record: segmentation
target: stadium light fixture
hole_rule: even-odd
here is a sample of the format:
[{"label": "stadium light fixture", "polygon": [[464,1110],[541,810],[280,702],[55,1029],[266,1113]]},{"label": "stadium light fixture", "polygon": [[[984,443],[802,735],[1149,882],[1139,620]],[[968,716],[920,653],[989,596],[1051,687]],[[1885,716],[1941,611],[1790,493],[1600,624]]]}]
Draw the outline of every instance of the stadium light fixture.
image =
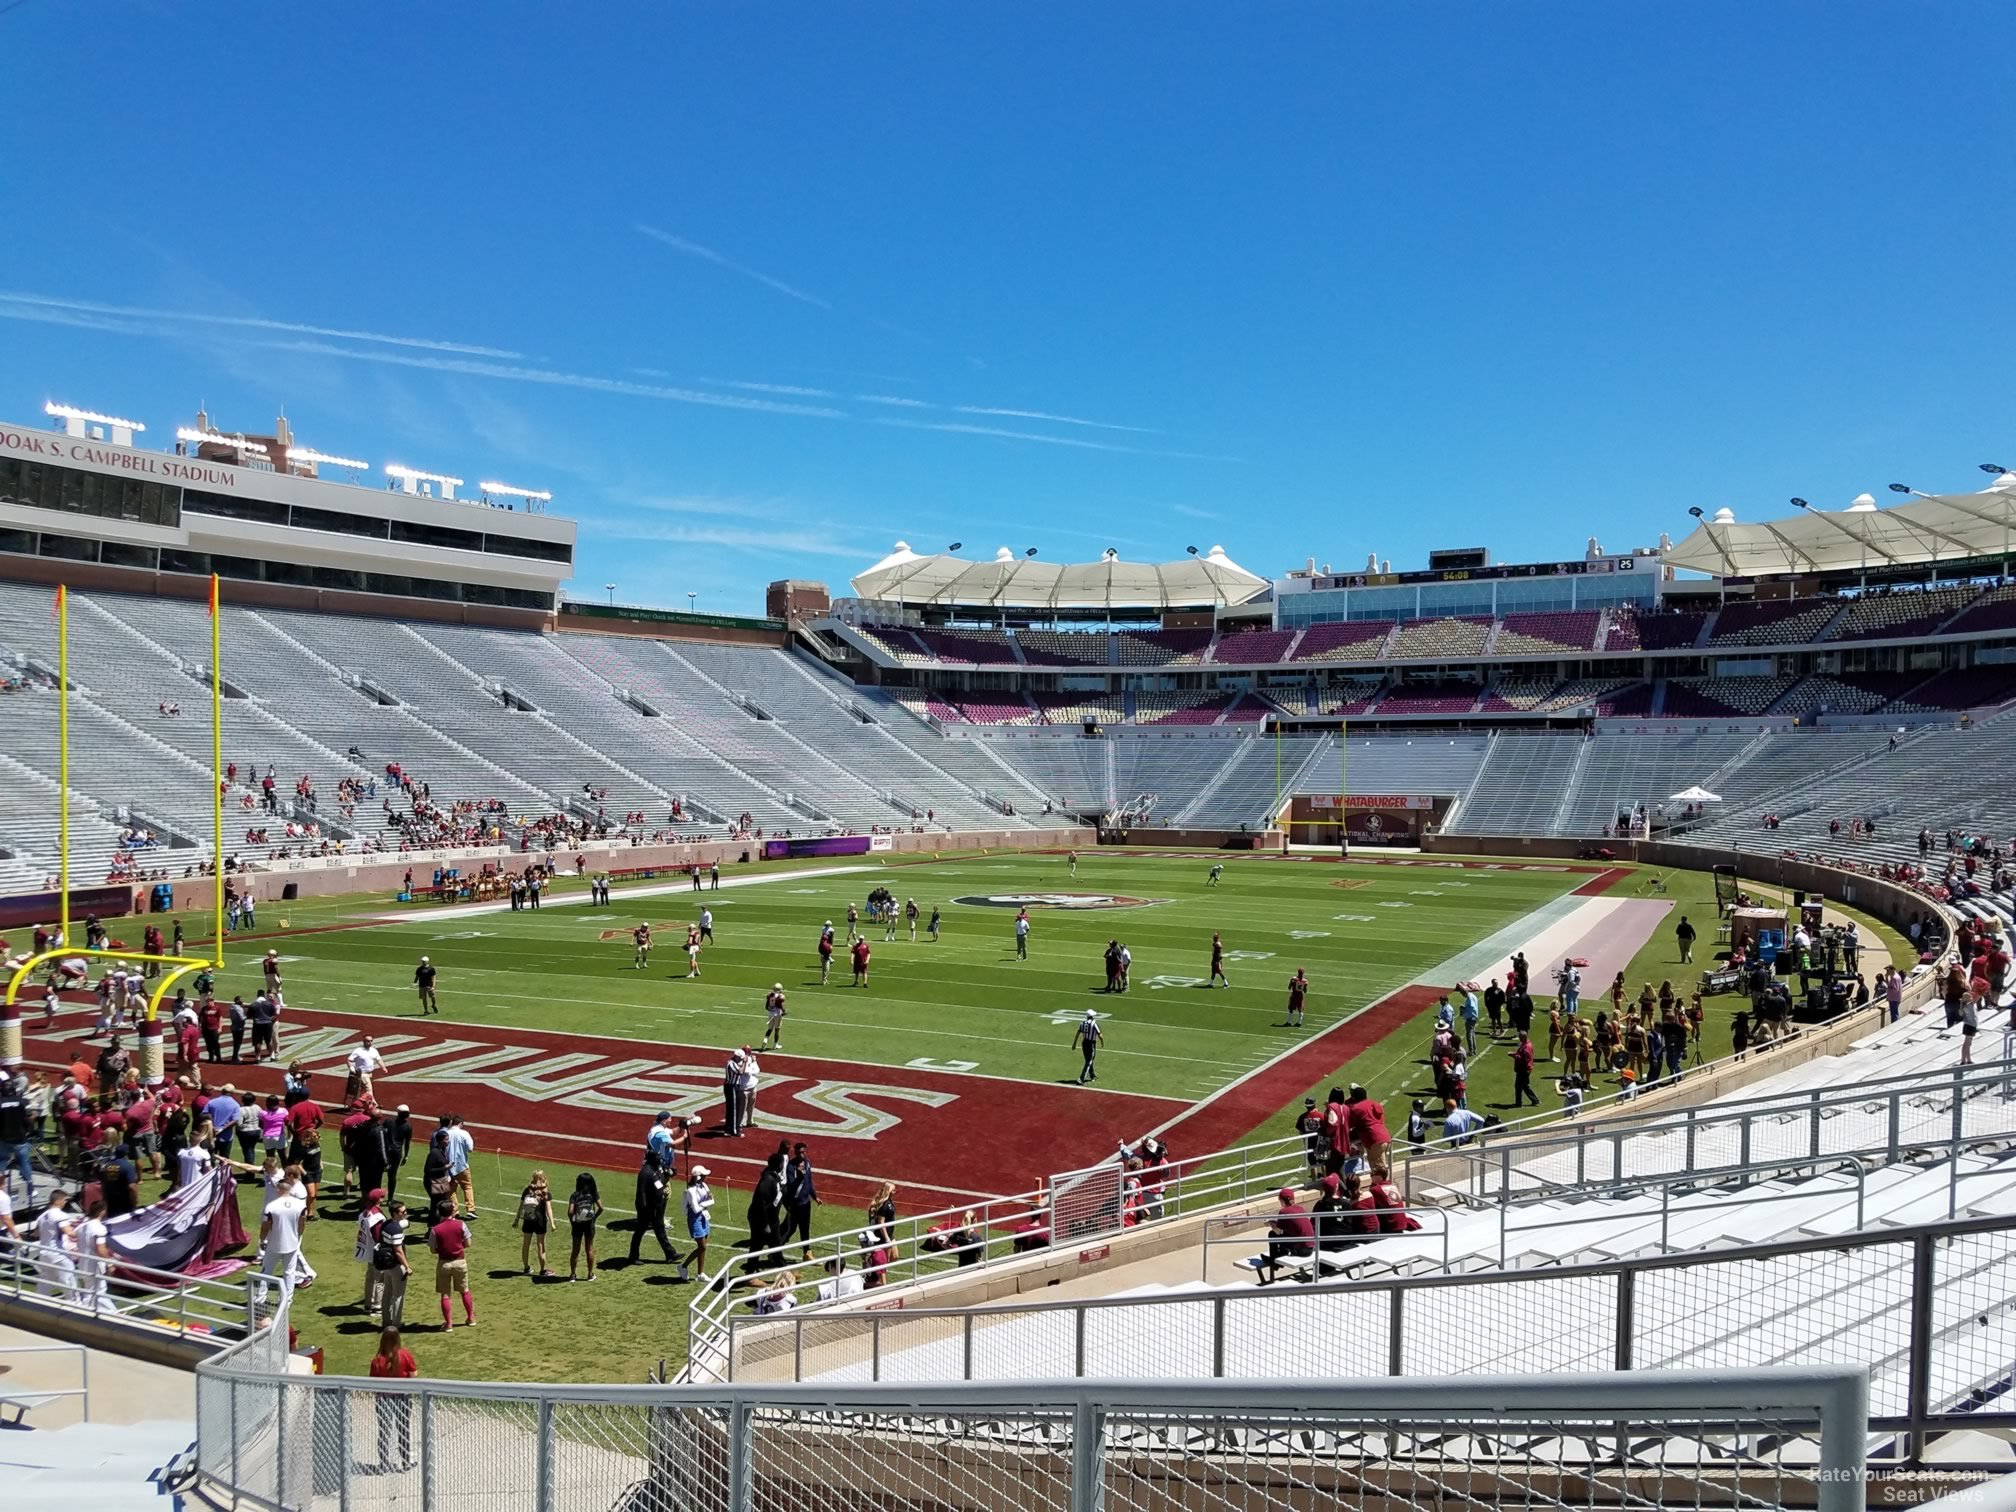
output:
[{"label": "stadium light fixture", "polygon": [[955,552],[963,548],[963,542],[954,542],[949,545],[947,549],[950,552]]},{"label": "stadium light fixture", "polygon": [[249,440],[241,436],[230,436],[215,432],[185,427],[177,429],[177,439],[192,444],[221,446],[263,457],[267,455],[267,448],[261,443]]},{"label": "stadium light fixture", "polygon": [[1687,513],[1698,520],[1705,520],[1704,510],[1700,507],[1689,507]]},{"label": "stadium light fixture", "polygon": [[385,476],[410,484],[442,484],[442,488],[462,488],[462,480],[448,476],[445,472],[420,472],[415,468],[401,468],[397,462],[386,462],[385,467]]},{"label": "stadium light fixture", "polygon": [[689,613],[693,612],[697,612],[697,591],[688,591],[686,595],[689,600]]},{"label": "stadium light fixture", "polygon": [[368,472],[370,464],[361,460],[325,454],[306,448],[289,448],[288,459],[290,463],[337,467]]},{"label": "stadium light fixture", "polygon": [[1024,554],[1026,558],[1034,558],[1038,553],[1037,548],[1031,547],[1026,549]]},{"label": "stadium light fixture", "polygon": [[96,424],[137,433],[145,431],[146,427],[142,422],[108,415],[50,401],[45,403],[44,411],[49,417],[87,424]]},{"label": "stadium light fixture", "polygon": [[539,502],[551,502],[552,494],[547,491],[530,490],[498,482],[479,482],[478,488],[484,493],[513,497]]},{"label": "stadium light fixture", "polygon": [[1791,505],[1802,510],[1810,510],[1812,506],[1805,499],[1797,497],[1790,498]]},{"label": "stadium light fixture", "polygon": [[1185,548],[1188,555],[1195,556],[1199,554],[1199,549],[1193,545],[1189,545]]},{"label": "stadium light fixture", "polygon": [[604,584],[605,591],[609,594],[609,600],[612,607],[614,603],[614,596],[617,584],[612,582]]},{"label": "stadium light fixture", "polygon": [[1997,476],[2005,476],[2009,474],[2009,470],[1999,465],[1991,463],[1978,464],[1981,471]]}]

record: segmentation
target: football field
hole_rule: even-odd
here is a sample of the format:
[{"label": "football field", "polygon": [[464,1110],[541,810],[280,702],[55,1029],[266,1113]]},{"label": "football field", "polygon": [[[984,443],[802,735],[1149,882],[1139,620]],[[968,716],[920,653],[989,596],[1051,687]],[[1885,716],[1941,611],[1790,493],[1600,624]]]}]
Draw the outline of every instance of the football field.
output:
[{"label": "football field", "polygon": [[[662,1108],[701,1119],[694,1148],[739,1186],[780,1138],[804,1139],[847,1195],[880,1178],[899,1181],[930,1206],[1027,1189],[1043,1176],[1102,1159],[1118,1141],[1161,1130],[1181,1154],[1232,1144],[1326,1079],[1352,1075],[1390,1096],[1419,1080],[1418,1057],[1376,1065],[1366,1055],[1433,1007],[1435,992],[1574,922],[1615,875],[1594,867],[1402,861],[1322,862],[1098,852],[1084,854],[1074,879],[1062,855],[977,855],[949,860],[729,869],[719,890],[696,894],[679,878],[617,883],[613,904],[596,908],[570,884],[535,912],[494,905],[395,904],[379,898],[265,908],[256,936],[233,941],[222,991],[251,994],[261,949],[281,952],[286,1004],[281,1057],[321,1071],[320,1095],[336,1098],[343,1056],[369,1031],[388,1060],[379,1099],[411,1103],[418,1118],[458,1111],[490,1151],[628,1170],[652,1114]],[[736,1140],[719,1128],[721,1068],[728,1048],[761,1042],[766,992],[781,982],[789,1002],[781,1052],[762,1054],[756,1133]],[[938,940],[866,922],[866,896],[877,885],[942,916]],[[872,954],[867,987],[849,985],[845,911],[860,907]],[[1089,1008],[1103,1031],[1095,1082],[1081,1087],[1072,1030]],[[423,954],[438,967],[441,1016],[419,1018],[411,974]],[[1111,939],[1132,951],[1129,992],[1104,992],[1103,951]],[[715,937],[689,980],[683,940],[704,906]],[[1301,967],[1311,981],[1305,1026],[1286,1025],[1286,982]],[[831,982],[820,985],[815,944],[829,918],[839,934]],[[633,967],[632,928],[651,922],[657,943],[648,968]],[[1207,985],[1212,932],[1222,935],[1230,987]],[[1025,905],[1032,921],[1026,961],[1014,951],[1014,918]],[[1552,990],[1536,954],[1534,991]]]}]

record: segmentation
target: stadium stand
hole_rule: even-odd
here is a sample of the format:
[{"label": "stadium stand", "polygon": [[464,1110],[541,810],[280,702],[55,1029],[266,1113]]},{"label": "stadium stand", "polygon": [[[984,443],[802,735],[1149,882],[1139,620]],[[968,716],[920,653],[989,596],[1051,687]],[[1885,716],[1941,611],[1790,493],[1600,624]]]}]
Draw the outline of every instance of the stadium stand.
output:
[{"label": "stadium stand", "polygon": [[1963,612],[1941,627],[1942,634],[1984,634],[2016,630],[2016,586],[2002,586],[1986,591]]},{"label": "stadium stand", "polygon": [[1475,657],[1483,654],[1494,627],[1490,618],[1456,617],[1405,622],[1397,630],[1389,655],[1396,659],[1441,660]]},{"label": "stadium stand", "polygon": [[1293,661],[1372,661],[1384,658],[1386,645],[1396,628],[1391,622],[1315,624],[1306,629],[1296,646]]},{"label": "stadium stand", "polygon": [[1663,611],[1655,613],[1613,617],[1613,637],[1621,625],[1635,631],[1636,645],[1607,644],[1606,649],[1643,649],[1649,651],[1681,650],[1701,644],[1702,631],[1712,615],[1691,611]]},{"label": "stadium stand", "polygon": [[1125,666],[1195,665],[1203,662],[1213,639],[1214,631],[1207,629],[1116,632],[1111,638],[1115,665]]},{"label": "stadium stand", "polygon": [[1600,617],[1597,611],[1569,612],[1509,615],[1504,618],[1492,647],[1493,655],[1514,655],[1588,652],[1594,648]]},{"label": "stadium stand", "polygon": [[1270,665],[1289,660],[1291,650],[1300,632],[1293,630],[1248,630],[1225,635],[1218,638],[1207,659],[1218,664],[1231,666]]},{"label": "stadium stand", "polygon": [[1480,691],[1474,684],[1453,683],[1449,684],[1402,684],[1388,692],[1378,705],[1381,715],[1456,715],[1470,712],[1477,706]]},{"label": "stadium stand", "polygon": [[1464,805],[1444,828],[1453,833],[1525,835],[1543,835],[1551,832],[1553,821],[1576,770],[1585,743],[1580,737],[1550,733],[1502,733],[1493,737],[1487,756]]},{"label": "stadium stand", "polygon": [[1029,665],[1080,666],[1103,666],[1112,663],[1111,637],[1103,632],[1075,631],[1070,632],[1023,629],[1016,632],[1016,640],[1023,658]]},{"label": "stadium stand", "polygon": [[922,649],[928,658],[947,665],[1014,665],[1018,661],[1014,644],[1001,630],[950,630],[919,628],[910,631],[910,636]]},{"label": "stadium stand", "polygon": [[1706,644],[1713,646],[1794,644],[1822,638],[1822,630],[1842,611],[1842,601],[1834,599],[1793,599],[1727,603],[1720,609]]},{"label": "stadium stand", "polygon": [[1134,696],[1134,720],[1141,724],[1216,724],[1231,705],[1236,695],[1227,693],[1183,692],[1143,692]]},{"label": "stadium stand", "polygon": [[1870,594],[1853,600],[1841,618],[1829,627],[1824,639],[1840,641],[1885,638],[1903,639],[1932,634],[1980,595],[1979,588],[1970,586],[1926,591]]},{"label": "stadium stand", "polygon": [[1793,675],[1758,677],[1684,678],[1667,680],[1664,693],[1664,716],[1670,718],[1690,719],[1763,715],[1799,681]]}]

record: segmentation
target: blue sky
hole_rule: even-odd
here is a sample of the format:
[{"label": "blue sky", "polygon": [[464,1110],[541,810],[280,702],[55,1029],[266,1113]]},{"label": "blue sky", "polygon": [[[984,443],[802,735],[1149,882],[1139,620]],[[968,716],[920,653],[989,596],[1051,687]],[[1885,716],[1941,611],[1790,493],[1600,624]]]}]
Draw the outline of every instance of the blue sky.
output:
[{"label": "blue sky", "polygon": [[1613,550],[1684,532],[1688,505],[1778,514],[1793,493],[1838,508],[1863,489],[1980,487],[1979,461],[2016,465],[2014,8],[2005,3],[692,5],[281,6],[0,0],[0,53],[9,59],[0,298],[0,417],[32,420],[46,397],[139,416],[161,437],[204,402],[220,425],[259,429],[283,405],[307,446],[550,489],[583,526],[578,593],[749,612],[775,576],[844,580],[901,538],[921,549],[1036,546],[1047,559],[1164,559],[1217,542],[1256,572],[1485,543],[1507,561],[1578,554],[1591,533]]}]

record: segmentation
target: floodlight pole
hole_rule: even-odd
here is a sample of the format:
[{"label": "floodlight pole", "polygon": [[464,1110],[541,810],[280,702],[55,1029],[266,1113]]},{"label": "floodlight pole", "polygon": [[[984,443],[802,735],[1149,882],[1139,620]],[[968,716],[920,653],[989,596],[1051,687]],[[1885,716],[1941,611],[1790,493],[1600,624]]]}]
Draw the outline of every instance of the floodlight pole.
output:
[{"label": "floodlight pole", "polygon": [[211,650],[213,737],[213,771],[212,778],[214,813],[213,900],[215,917],[212,956],[220,974],[224,964],[223,950],[225,913],[223,867],[224,859],[222,729],[220,576],[213,572],[210,583],[209,606],[211,625]]},{"label": "floodlight pole", "polygon": [[68,740],[70,687],[67,650],[67,585],[59,584],[56,590],[56,606],[58,629],[59,736],[59,931],[64,946],[70,946],[70,828],[69,819]]}]

